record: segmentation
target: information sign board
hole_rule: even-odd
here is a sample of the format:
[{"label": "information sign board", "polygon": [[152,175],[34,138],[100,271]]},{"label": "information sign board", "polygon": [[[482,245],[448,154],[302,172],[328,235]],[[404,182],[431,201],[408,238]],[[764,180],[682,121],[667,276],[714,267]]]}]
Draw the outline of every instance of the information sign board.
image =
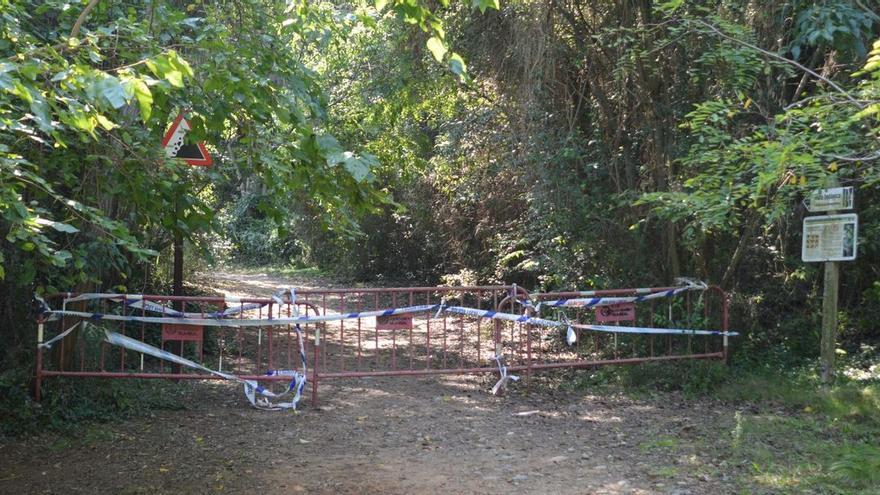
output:
[{"label": "information sign board", "polygon": [[858,214],[842,214],[810,217],[806,217],[803,223],[802,260],[806,262],[851,261],[856,259],[858,232]]}]

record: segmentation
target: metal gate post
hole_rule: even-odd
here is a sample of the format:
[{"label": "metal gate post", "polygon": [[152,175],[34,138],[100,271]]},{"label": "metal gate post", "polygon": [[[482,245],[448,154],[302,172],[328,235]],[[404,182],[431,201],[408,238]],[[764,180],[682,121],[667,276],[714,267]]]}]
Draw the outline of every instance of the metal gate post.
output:
[{"label": "metal gate post", "polygon": [[314,340],[314,354],[313,369],[312,392],[311,402],[313,407],[317,407],[318,393],[319,369],[319,363],[318,359],[319,355],[320,339],[320,327],[316,323],[315,327]]},{"label": "metal gate post", "polygon": [[34,398],[38,403],[41,399],[42,366],[43,356],[43,349],[42,345],[44,338],[44,323],[40,320],[37,325],[37,342],[35,370],[35,377]]},{"label": "metal gate post", "polygon": [[526,385],[527,389],[530,388],[531,383],[532,371],[532,347],[531,343],[532,329],[532,325],[526,325],[527,352]]},{"label": "metal gate post", "polygon": [[722,331],[724,332],[723,337],[723,360],[725,364],[729,364],[729,345],[728,340],[729,338],[727,333],[729,328],[728,324],[729,312],[729,300],[725,291],[721,290],[722,304]]}]

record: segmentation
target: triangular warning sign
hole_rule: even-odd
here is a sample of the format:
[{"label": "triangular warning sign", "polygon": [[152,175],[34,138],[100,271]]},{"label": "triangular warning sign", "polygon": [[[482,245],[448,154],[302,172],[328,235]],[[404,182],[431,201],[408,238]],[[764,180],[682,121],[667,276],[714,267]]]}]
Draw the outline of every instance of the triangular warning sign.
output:
[{"label": "triangular warning sign", "polygon": [[168,158],[177,158],[182,159],[191,165],[198,166],[209,166],[213,163],[212,159],[203,142],[199,142],[195,144],[189,144],[185,143],[184,138],[190,127],[182,112],[177,117],[163,138],[162,145]]}]

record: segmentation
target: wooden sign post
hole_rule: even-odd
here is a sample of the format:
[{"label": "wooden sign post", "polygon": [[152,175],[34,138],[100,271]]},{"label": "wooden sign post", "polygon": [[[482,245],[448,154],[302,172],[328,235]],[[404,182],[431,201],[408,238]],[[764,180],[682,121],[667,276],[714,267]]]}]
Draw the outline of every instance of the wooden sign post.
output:
[{"label": "wooden sign post", "polygon": [[854,214],[836,215],[838,209],[853,209],[853,188],[845,188],[835,187],[814,192],[806,205],[809,212],[826,212],[830,214],[822,216],[805,217],[803,225],[802,258],[803,262],[824,262],[823,296],[820,353],[822,383],[827,384],[833,382],[838,316],[839,261],[851,261],[856,258],[858,231],[858,216]]}]

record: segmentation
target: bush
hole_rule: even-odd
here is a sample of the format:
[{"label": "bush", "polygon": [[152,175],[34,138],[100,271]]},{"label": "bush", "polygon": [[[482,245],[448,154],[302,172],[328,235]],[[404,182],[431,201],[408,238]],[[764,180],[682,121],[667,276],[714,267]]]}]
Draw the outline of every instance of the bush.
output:
[{"label": "bush", "polygon": [[139,380],[74,379],[55,378],[43,382],[43,400],[38,403],[31,398],[31,369],[16,368],[4,371],[0,375],[0,435],[9,436],[27,435],[47,431],[70,432],[81,423],[95,421],[103,422],[132,417],[156,409],[183,409],[182,395],[184,391],[170,382]]}]

